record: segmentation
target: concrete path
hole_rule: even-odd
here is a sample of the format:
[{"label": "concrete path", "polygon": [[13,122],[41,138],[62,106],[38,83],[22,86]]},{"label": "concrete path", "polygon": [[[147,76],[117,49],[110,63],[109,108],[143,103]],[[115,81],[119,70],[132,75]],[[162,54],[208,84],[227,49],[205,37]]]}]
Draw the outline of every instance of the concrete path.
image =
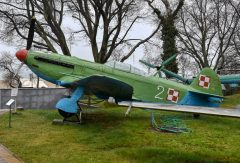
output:
[{"label": "concrete path", "polygon": [[[4,146],[0,144],[0,163],[22,163],[24,162],[14,156],[14,154],[5,147]],[[7,109],[0,109],[0,116],[5,113],[9,112],[9,110]]]},{"label": "concrete path", "polygon": [[15,157],[13,153],[8,150],[7,148],[2,145],[0,145],[0,163],[22,163],[24,162]]}]

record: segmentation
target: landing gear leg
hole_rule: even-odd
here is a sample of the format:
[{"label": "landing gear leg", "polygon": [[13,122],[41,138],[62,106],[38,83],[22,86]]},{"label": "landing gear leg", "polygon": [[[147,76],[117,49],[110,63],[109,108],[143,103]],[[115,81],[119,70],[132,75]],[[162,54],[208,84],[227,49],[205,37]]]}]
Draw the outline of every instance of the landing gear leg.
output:
[{"label": "landing gear leg", "polygon": [[[75,115],[77,118],[77,123],[81,123],[81,118],[82,110],[79,104],[78,103],[78,99],[79,99],[83,96],[84,92],[84,89],[81,87],[77,87],[73,93],[72,94],[70,98],[64,98],[58,101],[57,105],[56,103],[56,108],[58,108],[60,114],[64,117],[64,121],[69,121],[66,119]],[[78,110],[80,111],[80,115],[78,117]]]},{"label": "landing gear leg", "polygon": [[77,104],[79,109],[79,115],[76,114],[77,118],[80,124],[81,122],[82,124],[82,112],[83,112],[80,105],[78,101],[77,100]]},{"label": "landing gear leg", "polygon": [[130,101],[129,106],[125,114],[125,117],[129,114],[132,108],[132,101],[131,103]]}]

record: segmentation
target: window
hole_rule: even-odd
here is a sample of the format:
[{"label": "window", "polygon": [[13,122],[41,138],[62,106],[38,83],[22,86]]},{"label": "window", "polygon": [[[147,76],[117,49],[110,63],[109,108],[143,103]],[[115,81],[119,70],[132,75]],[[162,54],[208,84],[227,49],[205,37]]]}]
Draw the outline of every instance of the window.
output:
[{"label": "window", "polygon": [[143,76],[147,76],[147,74],[143,71],[129,64],[123,63],[121,62],[112,61],[108,62],[104,65],[106,65],[113,68],[124,71],[132,73]]}]

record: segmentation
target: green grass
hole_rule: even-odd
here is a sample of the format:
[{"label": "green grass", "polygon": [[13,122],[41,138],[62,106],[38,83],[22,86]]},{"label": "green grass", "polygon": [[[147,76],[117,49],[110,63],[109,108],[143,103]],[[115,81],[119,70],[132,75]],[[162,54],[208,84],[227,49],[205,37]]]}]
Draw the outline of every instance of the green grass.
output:
[{"label": "green grass", "polygon": [[129,117],[124,117],[125,108],[115,107],[107,107],[93,110],[86,110],[85,119],[85,123],[77,126],[65,125],[52,125],[52,120],[56,118],[61,118],[58,114],[56,110],[26,110],[17,115],[13,115],[12,120],[12,128],[8,129],[8,113],[0,117],[0,143],[7,147],[19,157],[26,162],[54,162],[58,163],[73,162],[150,162],[217,162],[221,161],[226,162],[240,162],[240,153],[240,120],[238,119],[209,116],[201,116],[200,119],[193,119],[191,115],[192,114],[163,112],[155,112],[155,117],[159,122],[159,117],[164,115],[175,116],[182,119],[187,126],[193,130],[189,133],[175,134],[157,132],[151,128],[150,121],[151,111],[146,111],[137,109],[132,112]]},{"label": "green grass", "polygon": [[225,97],[224,102],[221,106],[222,107],[234,108],[235,107],[238,105],[240,105],[240,94],[234,94],[236,95],[227,96]]}]

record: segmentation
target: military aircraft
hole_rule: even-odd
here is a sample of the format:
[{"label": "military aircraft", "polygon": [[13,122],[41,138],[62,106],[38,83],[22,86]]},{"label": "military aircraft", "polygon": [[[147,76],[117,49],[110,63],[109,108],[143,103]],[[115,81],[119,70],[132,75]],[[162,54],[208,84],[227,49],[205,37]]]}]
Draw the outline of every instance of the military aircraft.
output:
[{"label": "military aircraft", "polygon": [[[72,57],[51,53],[47,53],[39,51],[34,51],[30,50],[33,40],[35,19],[32,19],[27,42],[27,48],[16,52],[16,56],[22,63],[27,65],[35,74],[44,79],[55,84],[65,87],[70,88],[74,90],[70,98],[63,98],[56,104],[56,108],[58,108],[59,112],[65,119],[78,113],[78,108],[77,102],[85,94],[89,95],[93,94],[102,99],[114,98],[116,102],[122,105],[126,105],[126,101],[130,107],[127,112],[128,113],[133,105],[137,105],[132,101],[140,102],[142,107],[155,109],[157,108],[143,102],[164,104],[164,109],[171,107],[176,109],[171,111],[181,111],[195,113],[211,114],[215,115],[217,112],[210,113],[205,111],[212,107],[218,107],[223,98],[220,81],[218,76],[214,71],[209,68],[204,68],[198,76],[193,81],[190,85],[181,84],[165,79],[152,76],[147,76],[140,70],[130,65],[117,62],[110,62],[104,65],[80,59],[76,57]],[[240,117],[239,113],[232,111],[229,113],[219,111],[217,115]],[[177,105],[200,106],[208,107],[206,108],[191,108],[183,110]],[[157,109],[162,109],[162,104],[159,108]],[[123,101],[125,101],[125,103],[119,103]]]}]

